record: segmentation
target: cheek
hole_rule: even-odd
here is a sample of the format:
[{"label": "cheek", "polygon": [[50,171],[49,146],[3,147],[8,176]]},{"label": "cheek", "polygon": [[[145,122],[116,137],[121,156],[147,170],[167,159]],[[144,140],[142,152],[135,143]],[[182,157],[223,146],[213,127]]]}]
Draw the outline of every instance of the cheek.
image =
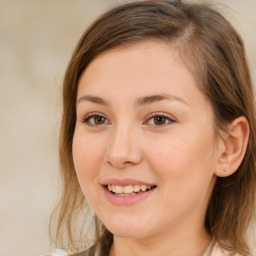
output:
[{"label": "cheek", "polygon": [[159,178],[165,188],[166,186],[169,192],[177,193],[188,194],[201,189],[206,190],[213,175],[215,164],[212,137],[208,134],[200,133],[183,134],[180,136],[177,134],[167,139],[161,143],[157,143],[148,148],[147,154],[152,156],[146,158],[151,159],[150,163],[151,167]]},{"label": "cheek", "polygon": [[99,191],[99,186],[98,175],[100,170],[102,154],[102,144],[98,141],[90,137],[92,136],[87,136],[83,133],[75,132],[73,139],[73,143],[72,150],[74,165],[78,180],[82,191],[87,201],[92,207],[93,209],[97,209],[98,205]]},{"label": "cheek", "polygon": [[148,153],[155,156],[150,163],[152,168],[160,181],[159,185],[162,203],[158,205],[157,213],[167,220],[171,215],[174,219],[184,217],[187,212],[193,213],[205,210],[211,191],[211,186],[210,186],[213,176],[213,163],[211,164],[212,159],[211,155],[212,153],[208,144],[204,142],[199,144],[192,141],[185,136],[183,136],[181,140],[177,137],[165,144],[168,146],[153,146],[154,150]]},{"label": "cheek", "polygon": [[99,167],[101,162],[102,154],[102,150],[103,150],[101,145],[91,138],[87,136],[82,136],[78,133],[80,132],[75,132],[73,139],[73,143],[72,150],[74,164],[78,179],[83,190],[85,186],[85,184],[91,184],[96,181],[96,177],[98,172],[100,168]]}]

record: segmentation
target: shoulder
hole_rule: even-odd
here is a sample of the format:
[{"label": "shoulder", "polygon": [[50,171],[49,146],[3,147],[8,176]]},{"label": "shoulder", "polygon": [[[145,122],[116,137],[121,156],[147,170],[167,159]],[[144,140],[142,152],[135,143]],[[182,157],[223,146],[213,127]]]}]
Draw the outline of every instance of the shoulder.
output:
[{"label": "shoulder", "polygon": [[94,245],[92,246],[86,250],[79,252],[76,253],[71,256],[101,256],[100,251],[100,250],[99,246]]},{"label": "shoulder", "polygon": [[89,255],[88,250],[84,250],[86,251],[82,251],[74,254],[71,256],[88,256]]}]

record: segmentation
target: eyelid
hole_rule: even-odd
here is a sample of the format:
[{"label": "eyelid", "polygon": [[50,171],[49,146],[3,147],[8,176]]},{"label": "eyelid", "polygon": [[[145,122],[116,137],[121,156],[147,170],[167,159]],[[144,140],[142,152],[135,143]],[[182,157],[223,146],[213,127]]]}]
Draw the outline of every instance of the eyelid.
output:
[{"label": "eyelid", "polygon": [[161,127],[165,126],[174,122],[176,122],[175,118],[171,116],[170,115],[163,112],[156,112],[149,114],[146,119],[146,120],[143,124],[146,122],[147,122],[151,119],[155,117],[163,117],[165,118],[170,122],[162,125],[151,125],[153,126],[157,126]]},{"label": "eyelid", "polygon": [[[82,118],[82,122],[89,126],[100,126],[110,123],[110,122],[105,115],[100,112],[91,112],[87,114],[83,117]],[[89,123],[89,119],[93,117],[102,117],[108,122],[100,125],[92,124]]]}]

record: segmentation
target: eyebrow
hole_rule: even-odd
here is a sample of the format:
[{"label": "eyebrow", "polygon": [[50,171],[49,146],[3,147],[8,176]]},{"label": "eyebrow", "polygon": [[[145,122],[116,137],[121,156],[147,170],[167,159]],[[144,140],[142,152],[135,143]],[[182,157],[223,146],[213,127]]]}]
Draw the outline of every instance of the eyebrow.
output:
[{"label": "eyebrow", "polygon": [[[168,100],[177,101],[182,103],[186,105],[188,105],[188,103],[184,100],[180,98],[173,95],[165,94],[158,94],[156,95],[152,95],[138,98],[135,103],[135,106],[140,106],[149,104],[160,101],[164,100]],[[77,100],[77,104],[82,101],[87,101],[92,102],[97,104],[106,106],[110,106],[110,103],[102,98],[96,96],[90,95],[84,95]]]},{"label": "eyebrow", "polygon": [[77,104],[82,101],[87,101],[102,105],[109,106],[110,104],[108,102],[101,98],[96,96],[89,95],[85,95],[81,97],[77,100]]}]

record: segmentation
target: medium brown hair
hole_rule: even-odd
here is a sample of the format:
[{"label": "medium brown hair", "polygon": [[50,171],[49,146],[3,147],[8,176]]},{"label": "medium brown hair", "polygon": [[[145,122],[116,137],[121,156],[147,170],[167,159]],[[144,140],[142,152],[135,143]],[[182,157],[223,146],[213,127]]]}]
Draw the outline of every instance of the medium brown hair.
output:
[{"label": "medium brown hair", "polygon": [[[205,218],[205,228],[221,246],[232,253],[239,253],[243,255],[249,255],[249,249],[247,237],[247,230],[255,214],[256,166],[255,154],[256,150],[256,137],[255,102],[253,94],[253,89],[242,39],[230,23],[217,11],[208,5],[187,3],[180,1],[171,1],[157,0],[155,1],[139,1],[123,4],[112,9],[105,13],[94,22],[82,36],[72,56],[65,75],[63,89],[63,110],[59,149],[63,187],[62,196],[55,212],[58,219],[55,226],[52,220],[51,225],[56,231],[54,236],[57,246],[74,250],[79,250],[87,244],[84,235],[84,220],[88,220],[89,209],[78,183],[72,157],[72,143],[76,120],[76,99],[79,78],[90,62],[100,54],[122,45],[145,40],[159,40],[168,44],[178,50],[181,59],[194,76],[200,89],[211,103],[214,111],[216,130],[225,129],[225,125],[240,116],[246,116],[250,126],[250,135],[246,153],[240,166],[234,174],[224,178],[218,177],[209,202]],[[96,217],[92,221],[95,225],[95,236],[94,243],[99,244],[106,252],[111,245],[113,236]]]}]

